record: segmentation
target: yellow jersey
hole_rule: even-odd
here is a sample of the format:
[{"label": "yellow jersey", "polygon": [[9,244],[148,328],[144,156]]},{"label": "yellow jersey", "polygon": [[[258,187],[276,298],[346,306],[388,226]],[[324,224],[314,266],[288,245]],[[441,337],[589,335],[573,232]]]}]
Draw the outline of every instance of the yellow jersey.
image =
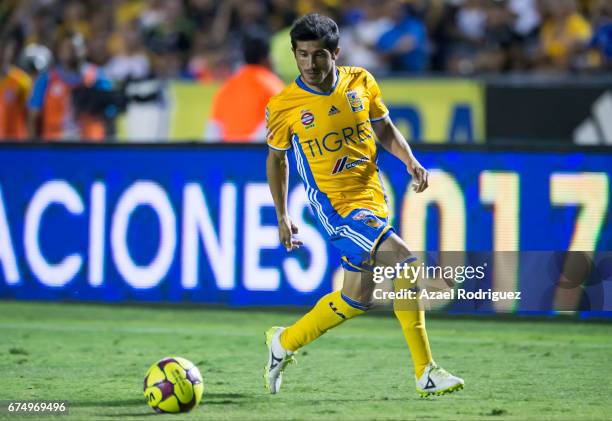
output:
[{"label": "yellow jersey", "polygon": [[271,98],[266,109],[267,133],[267,143],[270,148],[281,150],[294,149],[298,172],[303,180],[313,210],[321,217],[336,212],[344,218],[354,209],[363,208],[371,210],[378,216],[384,218],[388,217],[388,207],[377,163],[377,146],[371,122],[386,118],[388,111],[382,100],[381,92],[373,76],[363,68],[338,66],[336,82],[329,93],[321,93],[308,88],[299,77],[279,94]]}]

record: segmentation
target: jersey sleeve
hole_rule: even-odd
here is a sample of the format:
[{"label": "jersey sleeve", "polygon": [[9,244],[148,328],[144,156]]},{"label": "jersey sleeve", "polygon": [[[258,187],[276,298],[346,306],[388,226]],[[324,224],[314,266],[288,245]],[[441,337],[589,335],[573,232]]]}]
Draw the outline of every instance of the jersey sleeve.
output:
[{"label": "jersey sleeve", "polygon": [[385,105],[382,100],[382,94],[378,85],[375,79],[370,73],[366,71],[366,84],[368,93],[370,100],[370,104],[369,115],[371,121],[376,121],[381,120],[388,116],[389,111]]},{"label": "jersey sleeve", "polygon": [[271,100],[266,107],[266,141],[269,147],[279,150],[287,150],[291,148],[291,131],[286,119],[281,112],[276,111],[273,103]]}]

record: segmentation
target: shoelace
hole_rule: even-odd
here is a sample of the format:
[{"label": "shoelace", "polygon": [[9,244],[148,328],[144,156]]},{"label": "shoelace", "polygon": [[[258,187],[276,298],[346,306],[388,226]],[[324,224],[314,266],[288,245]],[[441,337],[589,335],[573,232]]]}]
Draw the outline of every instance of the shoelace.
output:
[{"label": "shoelace", "polygon": [[291,355],[285,357],[281,363],[281,365],[280,372],[282,373],[288,364],[297,364],[297,360],[294,357],[295,354],[291,354]]},{"label": "shoelace", "polygon": [[435,372],[438,375],[444,378],[449,378],[453,376],[448,372],[442,368],[437,366],[435,366],[431,369],[430,373],[431,375],[431,372]]}]

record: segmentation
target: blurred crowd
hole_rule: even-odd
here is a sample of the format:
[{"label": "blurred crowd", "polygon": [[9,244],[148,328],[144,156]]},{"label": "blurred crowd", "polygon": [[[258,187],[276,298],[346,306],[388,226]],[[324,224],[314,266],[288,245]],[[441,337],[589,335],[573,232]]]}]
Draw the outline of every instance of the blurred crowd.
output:
[{"label": "blurred crowd", "polygon": [[67,33],[83,36],[89,62],[108,68],[109,77],[120,80],[130,75],[141,75],[152,69],[166,77],[195,79],[204,81],[225,79],[241,63],[240,40],[245,32],[259,31],[272,38],[286,30],[297,16],[313,11],[319,11],[334,17],[341,27],[344,62],[366,66],[378,73],[440,71],[453,73],[496,72],[539,69],[560,71],[605,69],[609,65],[612,52],[611,37],[612,1],[603,0],[348,0],[114,0],[101,2],[92,0],[4,0],[0,8],[0,24],[3,40],[14,37],[23,45],[42,44],[52,49],[55,40]]},{"label": "blurred crowd", "polygon": [[[164,106],[164,83],[171,79],[195,80],[204,83],[225,81],[244,64],[244,37],[249,34],[269,40],[272,67],[286,82],[295,77],[296,71],[289,49],[289,28],[296,17],[315,10],[328,15],[339,23],[341,31],[341,64],[362,66],[379,76],[436,72],[455,75],[464,75],[514,72],[599,73],[612,70],[612,0],[237,0],[3,0],[0,4],[0,81],[13,87],[12,96],[27,95],[28,109],[24,125],[30,136],[41,136],[40,119],[47,112],[59,126],[66,103],[48,104],[46,90],[62,88],[58,81],[63,81],[66,89],[81,88],[80,104],[99,117],[92,133],[111,133],[113,117],[123,111],[131,98],[154,107],[139,110],[162,127],[165,119],[154,116]],[[0,116],[0,128],[19,120]],[[79,96],[71,92],[73,103],[78,103]],[[148,137],[164,131],[158,127]],[[112,94],[121,86],[122,96]],[[50,69],[58,68],[55,79]],[[83,137],[83,130],[72,136]],[[79,76],[72,80],[71,70]]]}]

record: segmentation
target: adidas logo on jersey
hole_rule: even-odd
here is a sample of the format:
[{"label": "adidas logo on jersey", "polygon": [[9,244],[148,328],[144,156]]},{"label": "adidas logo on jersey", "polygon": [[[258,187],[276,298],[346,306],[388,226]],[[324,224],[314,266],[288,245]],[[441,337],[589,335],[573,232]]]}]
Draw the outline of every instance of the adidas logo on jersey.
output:
[{"label": "adidas logo on jersey", "polygon": [[340,113],[340,110],[336,107],[333,105],[332,105],[328,113],[328,116],[334,115]]}]

